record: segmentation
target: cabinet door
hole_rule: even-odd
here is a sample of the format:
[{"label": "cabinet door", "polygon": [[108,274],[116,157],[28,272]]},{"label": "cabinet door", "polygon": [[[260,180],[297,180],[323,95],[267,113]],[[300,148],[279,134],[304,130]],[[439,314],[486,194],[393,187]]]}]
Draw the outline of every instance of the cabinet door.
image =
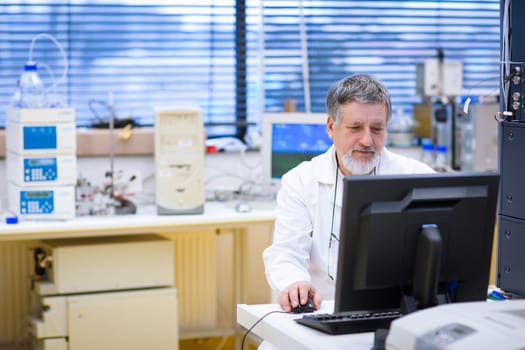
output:
[{"label": "cabinet door", "polygon": [[125,350],[141,350],[145,349],[178,350],[178,323],[176,290],[172,288],[108,293],[77,296],[68,298],[69,342],[69,350]]},{"label": "cabinet door", "polygon": [[498,245],[499,243],[498,266],[498,286],[507,291],[522,295],[525,294],[525,258],[523,251],[525,244],[525,220],[518,219],[507,217],[500,215]]},{"label": "cabinet door", "polygon": [[501,186],[500,195],[500,214],[507,216],[521,219],[525,219],[525,186],[523,186],[523,180],[525,177],[525,166],[523,166],[523,151],[525,148],[525,126],[523,123],[507,122],[502,122],[502,127],[500,161],[501,177],[500,182]]}]

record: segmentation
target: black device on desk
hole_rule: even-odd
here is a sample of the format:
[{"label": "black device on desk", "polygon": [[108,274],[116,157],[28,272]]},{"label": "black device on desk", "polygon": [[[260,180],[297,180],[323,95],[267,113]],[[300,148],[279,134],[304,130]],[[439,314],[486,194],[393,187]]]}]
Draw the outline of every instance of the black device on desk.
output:
[{"label": "black device on desk", "polygon": [[307,302],[304,304],[300,304],[295,307],[292,308],[291,312],[294,313],[309,313],[315,311],[315,309],[313,301],[311,298],[308,298]]},{"label": "black device on desk", "polygon": [[388,328],[391,321],[405,314],[427,307],[450,302],[480,301],[486,299],[489,277],[499,181],[499,173],[444,173],[420,175],[407,175],[357,176],[345,177],[339,243],[339,251],[334,313],[329,315],[306,315],[295,321],[328,333],[337,334],[370,331],[380,328]]}]

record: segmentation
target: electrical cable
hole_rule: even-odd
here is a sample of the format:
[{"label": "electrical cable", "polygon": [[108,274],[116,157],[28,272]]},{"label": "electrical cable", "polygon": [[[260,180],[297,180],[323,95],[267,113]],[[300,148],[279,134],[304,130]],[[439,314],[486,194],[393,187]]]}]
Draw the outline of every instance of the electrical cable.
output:
[{"label": "electrical cable", "polygon": [[[463,112],[464,114],[468,114],[469,107],[472,100],[471,101],[471,96],[470,96],[473,89],[482,83],[490,80],[496,78],[493,76],[488,78],[482,79],[478,81],[470,87],[466,95],[467,99],[464,104],[463,108]],[[481,96],[493,96],[494,92],[499,88],[496,88],[488,93],[488,94]]]},{"label": "electrical cable", "polygon": [[246,150],[244,148],[239,150],[239,154],[241,159],[241,164],[243,167],[240,172],[233,171],[230,169],[214,166],[212,170],[219,173],[211,177],[205,181],[205,185],[209,185],[210,182],[215,181],[220,178],[229,177],[241,180],[241,182],[237,190],[223,191],[207,191],[212,194],[206,197],[210,200],[214,200],[223,201],[237,199],[237,197],[245,197],[245,199],[273,199],[274,196],[268,196],[268,192],[264,191],[254,192],[253,188],[258,186],[262,187],[257,178],[259,176],[253,176],[249,177],[244,174],[244,170],[248,170],[252,175],[261,173],[258,170],[261,166],[260,162],[254,162],[253,164],[249,164],[246,154]]},{"label": "electrical cable", "polygon": [[217,346],[216,346],[215,350],[220,350],[224,348],[224,346],[226,343],[228,339],[228,337],[227,336],[223,336],[221,339],[221,340]]},{"label": "electrical cable", "polygon": [[510,10],[510,0],[504,0],[503,9],[502,32],[502,51],[501,53],[502,57],[501,70],[500,68],[501,87],[504,103],[504,110],[506,111],[508,107],[508,102],[507,97],[509,92],[510,86],[506,78],[509,71],[510,73],[510,36],[510,24],[509,20]]},{"label": "electrical cable", "polygon": [[254,164],[253,165],[248,163],[246,155],[246,149],[244,148],[240,150],[241,162],[247,169],[252,170],[256,169],[261,166],[260,162],[258,161],[254,162]]},{"label": "electrical cable", "polygon": [[90,99],[88,102],[88,106],[90,110],[95,117],[98,123],[104,122],[103,121],[103,120],[100,116],[96,109],[95,110],[94,104],[96,103],[106,108],[108,107],[106,102],[102,100]]},{"label": "electrical cable", "polygon": [[244,346],[247,335],[251,332],[256,325],[260,323],[263,319],[272,314],[276,313],[280,313],[289,314],[289,312],[277,310],[275,310],[267,313],[260,318],[248,329],[247,330],[243,336],[241,344],[241,350],[244,350]]}]

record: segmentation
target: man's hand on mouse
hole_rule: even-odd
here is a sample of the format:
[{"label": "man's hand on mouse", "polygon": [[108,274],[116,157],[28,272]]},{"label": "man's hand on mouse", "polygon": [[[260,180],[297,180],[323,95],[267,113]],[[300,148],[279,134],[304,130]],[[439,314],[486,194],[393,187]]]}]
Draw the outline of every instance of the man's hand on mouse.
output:
[{"label": "man's hand on mouse", "polygon": [[306,304],[309,298],[313,301],[314,307],[317,310],[320,306],[322,302],[321,296],[315,289],[310,282],[306,281],[300,281],[292,284],[281,292],[278,298],[278,302],[280,306],[284,311],[289,312],[295,307]]}]

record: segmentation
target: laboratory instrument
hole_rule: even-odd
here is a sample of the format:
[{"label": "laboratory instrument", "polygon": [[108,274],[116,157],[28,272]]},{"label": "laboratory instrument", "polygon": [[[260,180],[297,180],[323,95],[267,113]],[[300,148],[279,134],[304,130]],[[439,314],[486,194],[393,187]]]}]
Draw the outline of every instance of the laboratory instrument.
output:
[{"label": "laboratory instrument", "polygon": [[525,193],[523,182],[525,174],[525,166],[523,161],[525,140],[525,106],[523,98],[525,94],[524,74],[525,70],[525,46],[521,44],[525,38],[525,2],[514,0],[503,0],[501,6],[502,40],[500,106],[498,113],[499,169],[501,173],[501,187],[498,214],[498,251],[497,284],[502,290],[519,295],[525,296],[525,229],[525,213],[524,209]]},{"label": "laboratory instrument", "polygon": [[34,349],[48,350],[129,349],[138,350],[151,348],[169,350],[178,348],[178,315],[177,292],[174,286],[174,250],[172,241],[155,235],[138,235],[133,236],[77,238],[44,241],[34,250],[34,272],[31,296],[32,311],[28,319],[30,339]]},{"label": "laboratory instrument", "polygon": [[8,183],[8,207],[10,211],[24,219],[70,219],[75,217],[76,148],[76,130],[74,109],[68,108],[8,108],[7,113],[6,136],[6,167]]},{"label": "laboratory instrument", "polygon": [[418,311],[400,318],[391,323],[389,333],[386,339],[386,350],[434,349],[460,350],[479,349],[523,349],[525,345],[525,300],[514,300],[503,302],[488,302],[484,301],[457,303],[437,306]]}]

